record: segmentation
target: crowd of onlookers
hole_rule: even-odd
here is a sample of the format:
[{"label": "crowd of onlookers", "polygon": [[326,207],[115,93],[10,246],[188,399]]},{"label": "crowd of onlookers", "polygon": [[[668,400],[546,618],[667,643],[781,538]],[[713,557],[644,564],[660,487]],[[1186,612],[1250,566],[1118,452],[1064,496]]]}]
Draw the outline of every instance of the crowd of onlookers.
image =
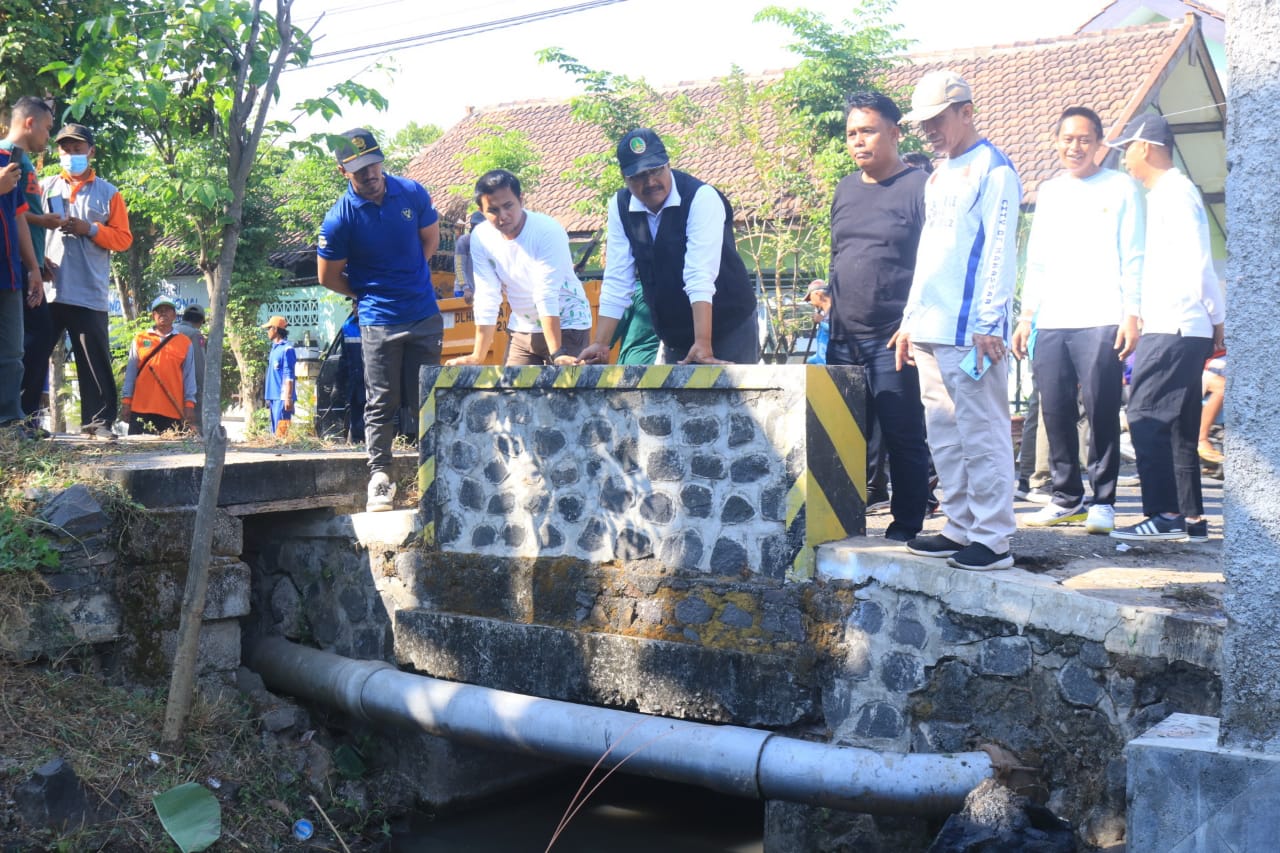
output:
[{"label": "crowd of onlookers", "polygon": [[[1200,462],[1222,463],[1209,431],[1223,400],[1223,296],[1210,256],[1207,221],[1198,190],[1177,168],[1173,130],[1157,113],[1140,114],[1109,142],[1097,113],[1084,106],[1065,106],[1052,133],[1062,172],[1040,186],[1028,244],[1025,282],[1014,314],[1021,185],[1014,163],[979,132],[970,85],[945,69],[921,77],[906,115],[883,93],[857,92],[848,101],[845,142],[857,170],[840,182],[832,199],[830,280],[813,283],[807,296],[823,312],[822,347],[825,364],[862,366],[868,383],[868,505],[886,505],[892,516],[885,535],[916,553],[977,570],[1011,566],[1015,497],[1044,496],[1044,505],[1026,520],[1033,527],[1083,522],[1088,531],[1128,540],[1208,538],[1200,487]],[[519,176],[499,168],[475,184],[476,213],[459,242],[458,289],[473,305],[476,333],[472,352],[449,361],[451,365],[483,364],[493,344],[503,301],[508,305],[506,365],[603,364],[620,345],[622,363],[713,364],[758,362],[756,294],[734,242],[734,209],[720,190],[672,167],[663,140],[653,130],[641,127],[622,135],[615,151],[623,185],[607,204],[606,260],[596,323],[573,264],[567,233],[555,219],[526,208]],[[43,384],[52,342],[70,332],[80,382],[83,431],[104,435],[119,415],[139,432],[198,427],[200,341],[176,330],[176,306],[163,296],[151,304],[154,325],[131,342],[119,412],[107,341],[107,259],[132,241],[124,201],[92,168],[94,133],[69,123],[56,134],[62,173],[38,182],[25,152],[46,146],[54,118],[42,101],[25,97],[14,108],[11,134],[0,154],[7,262],[0,289],[0,422],[33,432],[28,392]],[[444,326],[431,282],[430,261],[440,244],[439,216],[425,187],[383,171],[382,149],[369,130],[345,132],[335,155],[349,187],[326,214],[318,240],[318,281],[356,304],[342,340],[359,354],[363,435],[369,455],[368,509],[390,509],[396,490],[388,472],[398,410],[416,408],[418,367],[440,362]],[[296,396],[295,360],[284,316],[264,325],[272,345],[266,387],[273,433],[286,432]],[[1127,423],[1141,484],[1144,520],[1118,526],[1114,509],[1122,449],[1121,409],[1127,383]],[[1008,401],[1009,356],[1029,360],[1035,387],[1022,458],[1015,468]],[[899,152],[903,121],[915,124],[937,159]],[[925,517],[939,505],[947,520],[939,534],[922,535]],[[1119,149],[1125,172],[1102,167],[1108,148]],[[1209,404],[1202,407],[1202,375],[1208,363]]]}]

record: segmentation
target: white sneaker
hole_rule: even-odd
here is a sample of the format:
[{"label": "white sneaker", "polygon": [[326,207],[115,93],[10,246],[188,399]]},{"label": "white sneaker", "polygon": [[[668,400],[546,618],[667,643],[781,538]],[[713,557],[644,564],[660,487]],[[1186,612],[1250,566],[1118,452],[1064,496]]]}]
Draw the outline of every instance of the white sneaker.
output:
[{"label": "white sneaker", "polygon": [[1026,519],[1026,525],[1033,527],[1045,527],[1085,520],[1086,514],[1082,504],[1071,507],[1062,507],[1053,503],[1049,503]]},{"label": "white sneaker", "polygon": [[1086,531],[1091,534],[1109,534],[1114,528],[1114,507],[1110,505],[1095,505],[1090,505],[1085,525]]},{"label": "white sneaker", "polygon": [[373,512],[388,511],[393,509],[393,502],[396,492],[396,485],[391,481],[386,473],[381,471],[373,474],[368,486],[367,512]]}]

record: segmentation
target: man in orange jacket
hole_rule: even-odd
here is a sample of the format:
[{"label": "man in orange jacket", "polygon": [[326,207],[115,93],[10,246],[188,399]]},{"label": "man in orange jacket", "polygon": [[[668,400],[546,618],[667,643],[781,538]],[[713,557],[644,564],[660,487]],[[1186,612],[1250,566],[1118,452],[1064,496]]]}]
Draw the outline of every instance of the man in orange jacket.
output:
[{"label": "man in orange jacket", "polygon": [[81,398],[81,431],[91,436],[110,440],[114,436],[110,429],[117,416],[117,390],[111,361],[108,322],[110,253],[127,250],[133,244],[126,206],[116,187],[98,176],[89,164],[95,152],[93,131],[82,125],[69,122],[56,135],[62,172],[41,181],[46,210],[61,210],[65,219],[51,232],[46,249],[46,262],[54,277],[46,290],[52,324],[52,341],[58,346],[65,332],[70,332]]},{"label": "man in orange jacket", "polygon": [[129,424],[129,435],[158,434],[171,430],[196,429],[195,413],[196,383],[195,355],[191,339],[175,330],[176,307],[168,297],[161,296],[152,301],[151,310],[154,328],[137,335],[131,345],[125,374],[120,417]]}]

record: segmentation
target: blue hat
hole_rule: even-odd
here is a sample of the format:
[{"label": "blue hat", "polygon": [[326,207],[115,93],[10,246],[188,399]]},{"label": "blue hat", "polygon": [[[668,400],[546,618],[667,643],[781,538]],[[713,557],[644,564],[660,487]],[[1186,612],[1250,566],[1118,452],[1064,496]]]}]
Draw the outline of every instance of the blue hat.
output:
[{"label": "blue hat", "polygon": [[152,312],[163,306],[168,306],[176,310],[176,305],[170,297],[164,296],[157,296],[152,302],[150,308]]}]

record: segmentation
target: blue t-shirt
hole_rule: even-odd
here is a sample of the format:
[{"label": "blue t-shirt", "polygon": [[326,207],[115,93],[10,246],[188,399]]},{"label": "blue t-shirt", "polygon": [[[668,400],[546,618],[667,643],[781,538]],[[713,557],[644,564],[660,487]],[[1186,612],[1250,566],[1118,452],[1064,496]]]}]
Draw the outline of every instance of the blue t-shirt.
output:
[{"label": "blue t-shirt", "polygon": [[[266,375],[264,399],[268,401],[277,400],[284,400],[282,395],[284,380],[295,380],[296,353],[291,343],[286,340],[274,342],[269,357],[269,361]],[[291,399],[296,399],[296,384]]]},{"label": "blue t-shirt", "polygon": [[[13,291],[22,291],[24,287],[23,265],[21,260],[18,227],[27,228],[27,222],[19,219],[18,214],[26,211],[27,207],[22,187],[16,185],[14,189],[0,197],[0,247],[0,290]],[[7,167],[12,160],[12,151],[0,150],[0,169]]]},{"label": "blue t-shirt", "polygon": [[429,265],[423,255],[420,230],[436,223],[439,217],[426,190],[414,181],[386,174],[386,194],[380,204],[361,198],[350,186],[325,217],[319,237],[317,254],[326,260],[347,262],[346,271],[350,288],[359,298],[360,325],[379,326],[416,322],[439,313],[431,280]]}]

